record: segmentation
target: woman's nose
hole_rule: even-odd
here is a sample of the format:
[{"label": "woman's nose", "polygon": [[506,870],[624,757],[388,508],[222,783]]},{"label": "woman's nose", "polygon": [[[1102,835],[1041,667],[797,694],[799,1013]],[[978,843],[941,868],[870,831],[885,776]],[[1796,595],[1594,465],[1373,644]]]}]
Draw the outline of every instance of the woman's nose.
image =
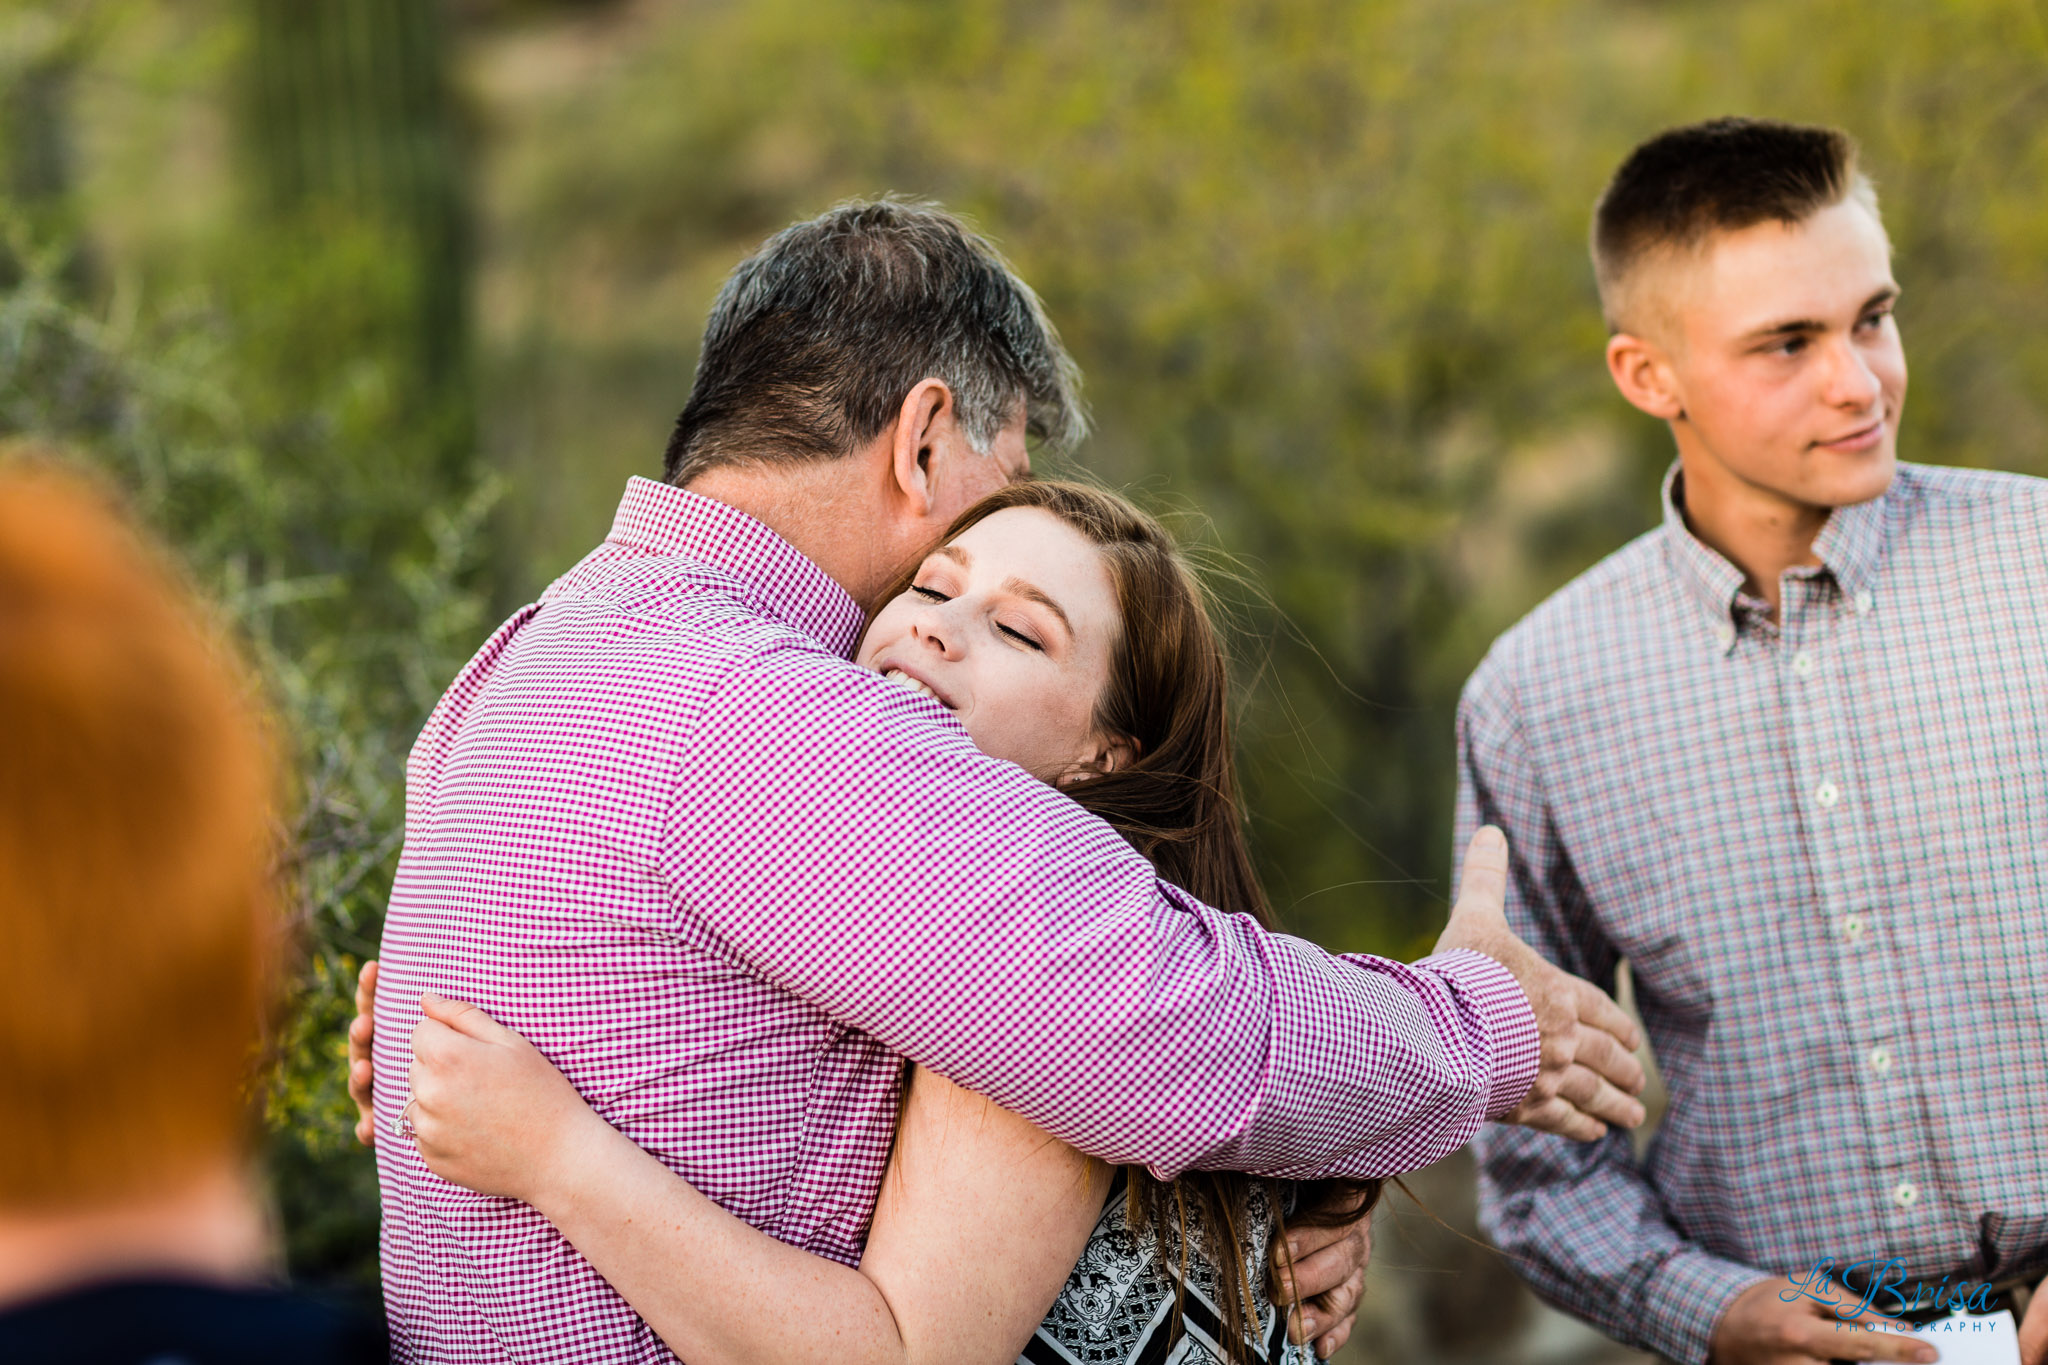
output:
[{"label": "woman's nose", "polygon": [[943,658],[952,658],[957,655],[952,642],[958,640],[959,634],[954,624],[948,621],[938,609],[941,604],[933,604],[921,612],[911,623],[913,637],[921,644],[934,650]]}]

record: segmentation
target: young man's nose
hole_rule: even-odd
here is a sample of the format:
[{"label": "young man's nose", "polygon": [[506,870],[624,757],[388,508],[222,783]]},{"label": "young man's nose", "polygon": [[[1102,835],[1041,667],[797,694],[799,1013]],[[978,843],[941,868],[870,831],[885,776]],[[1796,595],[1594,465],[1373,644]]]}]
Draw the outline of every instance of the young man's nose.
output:
[{"label": "young man's nose", "polygon": [[1877,402],[1882,392],[1881,382],[1858,347],[1851,341],[1843,338],[1829,347],[1829,365],[1824,396],[1832,405],[1861,410],[1868,409]]}]

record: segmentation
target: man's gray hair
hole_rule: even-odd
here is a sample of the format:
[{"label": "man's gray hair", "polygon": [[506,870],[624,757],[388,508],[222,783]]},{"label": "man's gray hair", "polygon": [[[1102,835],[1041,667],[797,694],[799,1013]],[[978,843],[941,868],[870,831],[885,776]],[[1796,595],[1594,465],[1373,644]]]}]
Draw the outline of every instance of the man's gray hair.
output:
[{"label": "man's gray hair", "polygon": [[1029,432],[1058,454],[1072,450],[1086,434],[1087,418],[1079,396],[1079,374],[1033,291],[1013,273],[992,245],[935,204],[888,197],[847,203],[777,233],[730,274],[711,309],[691,393],[665,453],[665,478],[679,486],[715,465],[840,458],[871,441],[896,421],[905,397],[918,382],[934,377],[952,389],[958,421],[971,445],[985,455],[1022,405]]}]

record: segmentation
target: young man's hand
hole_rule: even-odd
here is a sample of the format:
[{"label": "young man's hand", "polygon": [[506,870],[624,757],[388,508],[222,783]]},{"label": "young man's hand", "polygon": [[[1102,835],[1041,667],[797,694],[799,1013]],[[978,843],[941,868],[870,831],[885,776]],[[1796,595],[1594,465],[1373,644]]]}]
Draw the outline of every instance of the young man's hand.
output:
[{"label": "young man's hand", "polygon": [[1605,1135],[1609,1124],[1631,1129],[1643,1121],[1646,1111],[1634,1097],[1644,1087],[1645,1073],[1633,1054],[1641,1041],[1638,1027],[1604,991],[1544,960],[1509,929],[1504,910],[1509,864],[1505,835],[1489,825],[1477,831],[1466,853],[1458,900],[1435,950],[1475,949],[1502,963],[1523,989],[1534,1011],[1541,1042],[1539,1070],[1528,1096],[1503,1120],[1589,1142]]},{"label": "young man's hand", "polygon": [[2044,1279],[2034,1290],[2026,1306],[2018,1331],[2018,1347],[2022,1365],[2048,1365],[2048,1279]]},{"label": "young man's hand", "polygon": [[1934,1346],[1906,1334],[1911,1327],[1868,1312],[1850,1320],[1839,1320],[1831,1306],[1806,1298],[1781,1300],[1782,1280],[1766,1280],[1750,1286],[1733,1300],[1710,1337],[1709,1365],[1827,1365],[1831,1361],[1933,1362],[1939,1358]]}]

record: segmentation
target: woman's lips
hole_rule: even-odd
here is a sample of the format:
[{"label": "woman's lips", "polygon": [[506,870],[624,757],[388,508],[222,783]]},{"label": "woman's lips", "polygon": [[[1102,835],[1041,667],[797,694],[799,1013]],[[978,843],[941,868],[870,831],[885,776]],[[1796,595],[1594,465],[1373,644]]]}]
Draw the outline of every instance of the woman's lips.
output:
[{"label": "woman's lips", "polygon": [[950,710],[956,709],[950,701],[927,682],[911,674],[899,666],[886,665],[880,670],[885,678],[921,695],[927,696]]}]

